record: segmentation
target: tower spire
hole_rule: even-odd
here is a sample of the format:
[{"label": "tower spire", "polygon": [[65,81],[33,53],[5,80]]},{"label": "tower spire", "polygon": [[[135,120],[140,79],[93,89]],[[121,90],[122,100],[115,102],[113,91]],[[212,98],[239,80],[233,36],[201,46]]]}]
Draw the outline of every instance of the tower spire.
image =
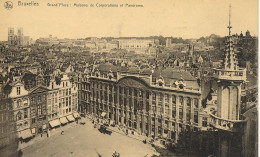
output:
[{"label": "tower spire", "polygon": [[231,36],[231,27],[232,29],[231,22],[231,3],[229,6],[229,24],[227,28],[229,29],[229,36]]},{"label": "tower spire", "polygon": [[231,27],[232,29],[231,22],[231,5],[229,5],[229,24],[227,28],[229,29],[229,35],[227,37],[225,53],[224,62],[224,66],[223,68],[227,70],[236,70],[238,67],[237,59],[235,54],[234,51],[233,46],[233,42],[231,32]]}]

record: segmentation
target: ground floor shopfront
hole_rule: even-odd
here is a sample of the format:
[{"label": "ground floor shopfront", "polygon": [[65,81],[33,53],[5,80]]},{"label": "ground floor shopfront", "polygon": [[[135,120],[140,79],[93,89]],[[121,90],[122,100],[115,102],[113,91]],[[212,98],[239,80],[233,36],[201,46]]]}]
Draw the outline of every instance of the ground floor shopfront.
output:
[{"label": "ground floor shopfront", "polygon": [[79,118],[80,118],[79,114],[76,112],[74,112],[74,113],[58,117],[58,118],[50,120],[49,123],[49,129],[51,129],[62,126],[62,125],[66,125],[66,124],[74,121],[78,119]]},{"label": "ground floor shopfront", "polygon": [[93,102],[94,106],[89,103],[85,103],[85,108],[80,112],[90,115],[93,119],[104,120],[110,124],[110,125],[114,124],[126,129],[128,129],[129,133],[133,131],[139,134],[144,135],[148,137],[152,137],[157,139],[161,139],[161,144],[165,145],[169,143],[176,143],[178,139],[179,133],[185,130],[190,131],[196,131],[200,129],[195,125],[184,123],[182,121],[173,119],[152,113],[148,112],[148,113],[141,112],[139,111],[135,112],[134,110],[128,110],[123,108],[119,108],[102,104],[98,104]]}]

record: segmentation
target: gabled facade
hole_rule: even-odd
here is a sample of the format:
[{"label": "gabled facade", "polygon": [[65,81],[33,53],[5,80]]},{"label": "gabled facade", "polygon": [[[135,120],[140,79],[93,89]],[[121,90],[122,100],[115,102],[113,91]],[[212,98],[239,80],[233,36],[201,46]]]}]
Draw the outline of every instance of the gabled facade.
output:
[{"label": "gabled facade", "polygon": [[37,86],[30,91],[29,97],[31,101],[30,107],[31,123],[31,129],[33,134],[37,134],[42,133],[48,130],[48,126],[47,111],[47,96],[49,89],[48,89],[45,87],[41,86]]}]

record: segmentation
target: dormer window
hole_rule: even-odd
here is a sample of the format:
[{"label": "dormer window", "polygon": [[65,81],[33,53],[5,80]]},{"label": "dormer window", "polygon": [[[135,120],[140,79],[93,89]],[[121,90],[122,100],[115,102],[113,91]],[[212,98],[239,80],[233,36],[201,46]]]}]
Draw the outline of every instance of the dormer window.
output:
[{"label": "dormer window", "polygon": [[179,86],[180,89],[183,89],[184,87],[183,83],[182,85],[181,83]]},{"label": "dormer window", "polygon": [[159,86],[163,86],[163,83],[161,82],[158,83]]},{"label": "dormer window", "polygon": [[17,87],[17,95],[20,95],[21,91],[20,93],[20,87]]},{"label": "dormer window", "polygon": [[178,82],[174,82],[172,85],[172,87],[177,88],[178,84]]}]

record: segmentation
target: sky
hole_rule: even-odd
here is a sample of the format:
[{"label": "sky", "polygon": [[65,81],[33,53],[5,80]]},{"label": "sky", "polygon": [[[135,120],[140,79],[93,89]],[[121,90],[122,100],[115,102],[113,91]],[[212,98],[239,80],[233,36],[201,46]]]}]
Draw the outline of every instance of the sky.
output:
[{"label": "sky", "polygon": [[[218,35],[224,36],[228,34],[229,5],[232,4],[231,17],[232,33],[245,33],[248,29],[254,36],[258,35],[258,0],[35,0],[32,2],[39,3],[39,6],[18,6],[18,0],[8,0],[13,2],[13,8],[8,10],[4,8],[4,0],[0,1],[0,41],[7,41],[8,27],[14,27],[15,31],[19,27],[23,27],[24,35],[29,36],[34,39],[41,37],[47,37],[51,34],[60,38],[74,38],[97,37],[105,37],[110,36],[114,37],[153,36],[157,35],[187,38],[198,38],[202,36],[207,36],[214,33]],[[74,5],[74,3],[89,4],[94,4],[95,7],[50,7],[46,5],[49,3],[61,3]],[[130,8],[126,7],[108,8],[110,7],[96,7],[97,3],[102,4],[129,4],[141,4],[143,7]],[[21,2],[31,2],[31,0],[21,0]]]}]

